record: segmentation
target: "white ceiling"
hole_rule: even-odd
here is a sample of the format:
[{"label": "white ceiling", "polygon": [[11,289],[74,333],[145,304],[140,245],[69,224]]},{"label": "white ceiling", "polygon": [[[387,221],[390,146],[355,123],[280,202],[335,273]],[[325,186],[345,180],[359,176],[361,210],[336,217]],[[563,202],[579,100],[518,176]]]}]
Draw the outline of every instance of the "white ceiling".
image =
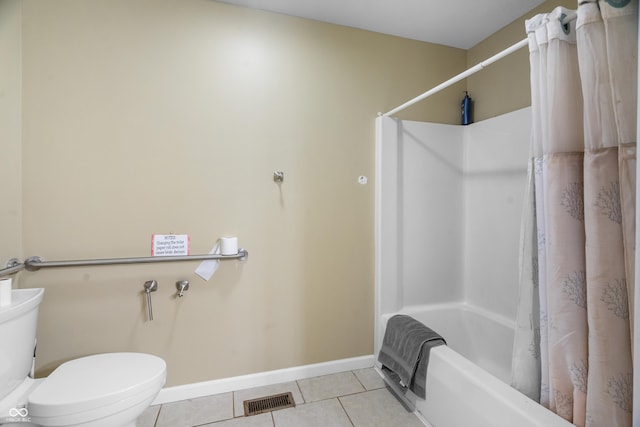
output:
[{"label": "white ceiling", "polygon": [[540,4],[545,0],[359,0],[218,0],[223,2],[357,28],[423,41],[466,49],[471,47]]}]

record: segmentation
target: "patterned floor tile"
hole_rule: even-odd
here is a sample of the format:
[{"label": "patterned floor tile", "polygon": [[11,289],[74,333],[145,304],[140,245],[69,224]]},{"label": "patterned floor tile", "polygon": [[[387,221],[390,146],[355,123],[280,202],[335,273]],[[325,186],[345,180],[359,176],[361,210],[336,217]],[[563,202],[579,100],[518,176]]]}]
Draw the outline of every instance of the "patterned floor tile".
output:
[{"label": "patterned floor tile", "polygon": [[365,390],[352,371],[311,378],[297,381],[305,402],[312,402],[365,391]]},{"label": "patterned floor tile", "polygon": [[232,392],[169,403],[162,405],[156,425],[156,427],[190,427],[233,418],[233,407]]},{"label": "patterned floor tile", "polygon": [[384,381],[378,372],[373,368],[366,368],[368,369],[357,370],[353,372],[362,384],[366,390],[372,390],[386,387]]},{"label": "patterned floor tile", "polygon": [[424,427],[421,421],[412,413],[407,411],[387,389],[383,388],[353,395],[340,397],[339,399],[353,424],[356,427],[394,427],[398,426],[409,427]]},{"label": "patterned floor tile", "polygon": [[330,399],[317,402],[309,403],[286,409],[273,412],[274,423],[276,427],[353,427],[347,416],[347,415],[337,399]]}]

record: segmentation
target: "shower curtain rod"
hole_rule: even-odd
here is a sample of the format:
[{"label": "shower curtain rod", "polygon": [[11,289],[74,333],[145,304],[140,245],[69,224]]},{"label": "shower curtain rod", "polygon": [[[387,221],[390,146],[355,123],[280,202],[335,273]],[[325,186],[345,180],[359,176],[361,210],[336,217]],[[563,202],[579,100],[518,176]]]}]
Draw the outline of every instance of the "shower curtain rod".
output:
[{"label": "shower curtain rod", "polygon": [[528,45],[528,39],[524,39],[499,53],[476,65],[444,82],[403,104],[383,114],[378,114],[385,117],[391,116],[436,93],[481,70],[496,61]]},{"label": "shower curtain rod", "polygon": [[[431,89],[403,104],[383,114],[379,113],[379,116],[387,117],[393,115],[426,98],[483,69],[489,65],[528,45],[528,38],[526,38],[504,50],[487,59]],[[560,21],[564,25],[577,19],[577,13],[573,12],[561,17]]]},{"label": "shower curtain rod", "polygon": [[6,268],[0,270],[0,277],[11,275],[25,269],[29,271],[36,271],[42,268],[73,267],[82,266],[94,266],[115,265],[170,262],[192,261],[215,260],[245,260],[248,256],[248,251],[239,247],[237,255],[228,255],[210,254],[198,255],[176,256],[162,256],[148,257],[126,258],[100,259],[82,260],[54,261],[44,261],[39,257],[35,256],[27,259],[22,264],[16,259],[10,260]]}]

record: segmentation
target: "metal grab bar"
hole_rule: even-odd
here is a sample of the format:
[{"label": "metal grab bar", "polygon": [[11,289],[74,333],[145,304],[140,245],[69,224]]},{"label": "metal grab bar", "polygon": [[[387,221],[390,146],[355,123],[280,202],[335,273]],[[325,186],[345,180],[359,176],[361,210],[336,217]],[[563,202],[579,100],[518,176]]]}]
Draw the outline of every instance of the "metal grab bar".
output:
[{"label": "metal grab bar", "polygon": [[[82,260],[52,261],[44,261],[39,257],[31,257],[25,260],[23,268],[29,271],[36,271],[42,268],[54,268],[67,267],[90,266],[118,265],[129,264],[157,263],[166,262],[177,262],[205,260],[245,260],[248,256],[248,251],[242,248],[238,248],[238,254],[234,255],[205,254],[201,255],[173,256],[140,257],[136,258],[122,258],[104,259]],[[1,274],[5,270],[0,270]]]},{"label": "metal grab bar", "polygon": [[7,262],[7,267],[3,269],[0,269],[0,277],[8,276],[19,272],[25,269],[25,265],[15,258],[12,259]]}]

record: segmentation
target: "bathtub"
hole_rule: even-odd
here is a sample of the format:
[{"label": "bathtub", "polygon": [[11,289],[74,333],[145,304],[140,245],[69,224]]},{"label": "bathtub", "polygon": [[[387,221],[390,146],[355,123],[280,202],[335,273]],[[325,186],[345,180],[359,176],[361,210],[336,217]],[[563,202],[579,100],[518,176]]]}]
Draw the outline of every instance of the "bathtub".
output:
[{"label": "bathtub", "polygon": [[400,398],[429,427],[463,427],[467,426],[482,427],[569,427],[573,425],[566,421],[509,386],[512,347],[514,336],[514,322],[504,317],[464,303],[415,306],[405,307],[397,313],[381,315],[379,332],[383,333],[387,321],[393,314],[407,314],[433,329],[446,339],[448,345],[433,348],[430,353],[426,384],[426,399],[421,399],[409,392]]}]

